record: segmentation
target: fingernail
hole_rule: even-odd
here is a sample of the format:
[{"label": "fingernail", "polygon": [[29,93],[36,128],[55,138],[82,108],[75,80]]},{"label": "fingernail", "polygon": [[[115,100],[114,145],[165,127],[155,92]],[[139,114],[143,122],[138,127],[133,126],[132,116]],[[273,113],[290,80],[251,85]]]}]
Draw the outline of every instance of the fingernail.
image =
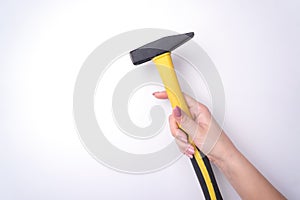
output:
[{"label": "fingernail", "polygon": [[152,93],[152,94],[154,97],[156,93],[159,93],[157,92]]},{"label": "fingernail", "polygon": [[194,147],[189,147],[188,150],[190,153],[194,154],[194,151],[195,153]]},{"label": "fingernail", "polygon": [[177,106],[176,106],[173,111],[174,111],[175,116],[177,117],[181,117],[181,109]]}]

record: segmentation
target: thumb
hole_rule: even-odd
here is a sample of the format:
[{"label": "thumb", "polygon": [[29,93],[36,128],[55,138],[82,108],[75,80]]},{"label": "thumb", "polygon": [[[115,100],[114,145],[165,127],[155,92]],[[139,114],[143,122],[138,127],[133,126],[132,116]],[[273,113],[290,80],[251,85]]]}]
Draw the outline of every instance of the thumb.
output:
[{"label": "thumb", "polygon": [[179,127],[187,134],[188,134],[189,137],[193,142],[196,137],[199,130],[199,127],[197,123],[192,119],[183,111],[177,106],[173,109],[173,111],[172,115],[173,115]]}]

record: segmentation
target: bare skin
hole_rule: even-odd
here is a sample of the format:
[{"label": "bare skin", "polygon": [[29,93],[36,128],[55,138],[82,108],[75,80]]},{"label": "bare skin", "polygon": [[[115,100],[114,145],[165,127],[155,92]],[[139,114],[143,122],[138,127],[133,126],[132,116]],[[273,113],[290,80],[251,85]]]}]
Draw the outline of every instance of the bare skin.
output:
[{"label": "bare skin", "polygon": [[[286,199],[242,154],[238,150],[227,136],[225,132],[221,129],[221,133],[217,141],[210,151],[207,153],[207,157],[219,168],[226,177],[242,199],[257,200],[257,199],[272,200]],[[188,141],[188,137],[193,138],[193,141],[197,147],[201,150],[207,133],[212,122],[213,123],[218,123],[213,118],[210,112],[206,106],[198,102],[185,94],[185,98],[193,118],[188,117],[180,108],[176,107],[169,117],[170,130],[175,139],[180,151],[189,157],[193,157],[194,149]],[[167,95],[165,91],[161,92],[156,92],[152,95],[159,99],[168,99]],[[188,136],[183,132],[179,129],[178,124],[189,129]],[[188,127],[192,126],[195,131],[193,131]]]}]

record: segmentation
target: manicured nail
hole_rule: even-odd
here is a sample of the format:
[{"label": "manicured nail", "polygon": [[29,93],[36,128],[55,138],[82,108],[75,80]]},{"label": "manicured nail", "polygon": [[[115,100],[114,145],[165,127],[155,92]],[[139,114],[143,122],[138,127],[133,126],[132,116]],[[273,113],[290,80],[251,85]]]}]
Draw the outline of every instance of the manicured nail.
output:
[{"label": "manicured nail", "polygon": [[181,109],[177,106],[176,106],[173,111],[174,111],[175,116],[177,117],[181,117]]},{"label": "manicured nail", "polygon": [[188,150],[190,153],[194,154],[194,151],[195,153],[194,147],[189,147]]}]

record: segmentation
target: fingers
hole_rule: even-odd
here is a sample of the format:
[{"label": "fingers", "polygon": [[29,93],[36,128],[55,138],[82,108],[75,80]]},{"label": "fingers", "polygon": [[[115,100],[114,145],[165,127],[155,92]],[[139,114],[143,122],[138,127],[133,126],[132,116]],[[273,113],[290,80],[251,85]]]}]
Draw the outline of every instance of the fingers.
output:
[{"label": "fingers", "polygon": [[169,118],[170,129],[172,134],[175,139],[176,143],[178,146],[180,151],[186,155],[191,158],[193,158],[194,150],[194,148],[188,141],[187,135],[179,128],[175,119],[173,115],[170,115]]},{"label": "fingers", "polygon": [[[185,99],[188,107],[190,111],[193,118],[194,118],[199,115],[200,112],[207,112],[207,107],[199,102],[195,100],[195,99],[184,93],[183,94]],[[158,92],[154,92],[153,95],[155,97],[159,99],[168,99],[168,96],[166,91],[162,91]]]},{"label": "fingers", "polygon": [[154,92],[153,95],[154,96],[159,99],[168,99],[168,97],[166,91],[161,91],[163,92]]},{"label": "fingers", "polygon": [[[159,99],[167,99],[168,97],[167,92],[165,91],[156,91],[158,92],[154,92],[152,95]],[[188,95],[184,93],[183,94],[188,105],[190,107],[198,103],[200,103]]]},{"label": "fingers", "polygon": [[[193,158],[193,154],[195,153],[194,147],[189,143],[187,142],[187,138],[186,135],[184,139],[184,137],[175,138],[176,143],[179,148],[179,149],[182,153],[186,155],[190,158]],[[185,134],[183,131],[182,133],[185,135]],[[181,131],[180,129],[179,131]]]},{"label": "fingers", "polygon": [[183,111],[182,111],[177,105],[173,111],[172,115],[174,116],[176,122],[181,128],[182,129],[188,134],[189,138],[193,141],[196,137],[198,132],[199,132],[199,128],[200,128],[198,124],[192,119]]},{"label": "fingers", "polygon": [[[200,126],[199,119],[202,123],[207,121],[206,118],[210,118],[210,113],[204,109],[207,109],[206,106],[198,102],[190,96],[184,94],[187,103],[192,115],[191,119],[186,113],[176,106],[172,114],[169,118],[171,132],[173,136],[177,139],[176,141],[179,147],[182,152],[187,152],[189,142],[184,142],[183,138],[187,140],[187,133],[190,141],[194,143],[198,148],[202,147],[205,140],[205,135],[207,131],[205,131],[205,127]],[[159,99],[167,99],[168,97],[166,90],[162,92],[156,92],[152,95]],[[184,134],[180,139],[178,134],[182,132]],[[179,130],[182,129],[181,132]]]}]

